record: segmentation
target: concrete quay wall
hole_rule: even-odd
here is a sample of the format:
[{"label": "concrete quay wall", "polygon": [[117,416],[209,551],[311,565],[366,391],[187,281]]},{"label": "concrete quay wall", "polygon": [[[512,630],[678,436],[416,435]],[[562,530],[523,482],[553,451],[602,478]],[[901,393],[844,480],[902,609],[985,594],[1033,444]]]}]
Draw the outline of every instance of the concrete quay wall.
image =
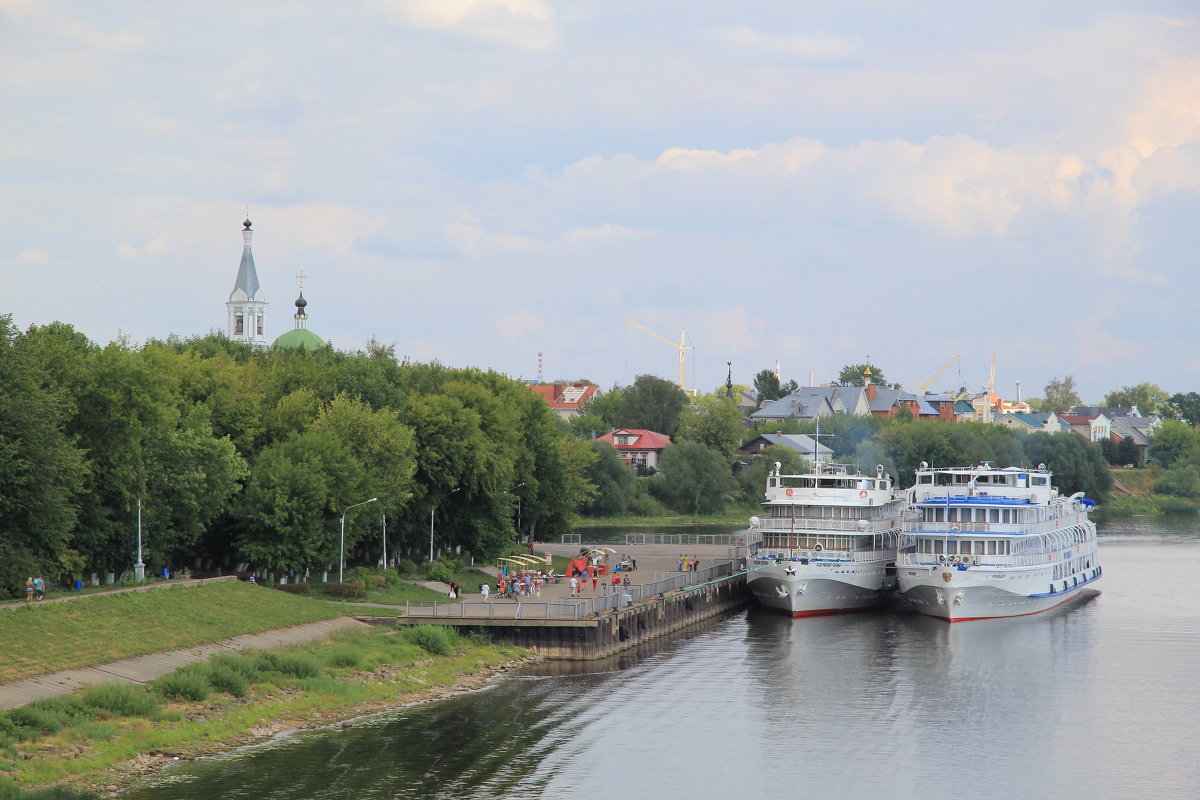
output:
[{"label": "concrete quay wall", "polygon": [[674,591],[618,609],[580,620],[554,619],[503,619],[460,617],[448,618],[428,617],[360,618],[365,622],[380,624],[417,625],[429,624],[448,625],[464,630],[485,630],[493,639],[509,642],[553,660],[591,660],[605,658],[715,615],[742,607],[750,601],[743,572],[696,587]]}]

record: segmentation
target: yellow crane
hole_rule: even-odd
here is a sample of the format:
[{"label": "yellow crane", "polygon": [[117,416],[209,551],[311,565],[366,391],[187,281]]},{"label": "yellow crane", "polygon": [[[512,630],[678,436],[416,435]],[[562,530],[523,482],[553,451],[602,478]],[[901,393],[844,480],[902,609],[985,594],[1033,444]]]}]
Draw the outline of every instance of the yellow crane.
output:
[{"label": "yellow crane", "polygon": [[923,396],[927,387],[935,381],[961,357],[961,354],[957,354],[934,374],[928,381],[913,387],[913,393],[919,396]]},{"label": "yellow crane", "polygon": [[633,325],[678,350],[679,358],[679,386],[681,390],[686,392],[685,377],[685,364],[686,352],[690,350],[694,351],[694,347],[686,344],[686,328],[681,327],[681,337],[679,343],[676,343],[654,331],[649,328],[644,324],[630,319],[626,319],[627,322]]}]

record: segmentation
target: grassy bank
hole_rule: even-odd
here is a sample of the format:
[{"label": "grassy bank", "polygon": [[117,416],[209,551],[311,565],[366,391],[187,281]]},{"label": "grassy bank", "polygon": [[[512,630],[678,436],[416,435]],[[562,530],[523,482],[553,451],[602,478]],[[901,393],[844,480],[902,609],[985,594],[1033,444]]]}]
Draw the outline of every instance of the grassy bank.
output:
[{"label": "grassy bank", "polygon": [[1182,515],[1194,515],[1200,513],[1200,501],[1164,495],[1152,495],[1142,497],[1134,496],[1113,495],[1106,501],[1099,505],[1093,516],[1097,519],[1134,516],[1171,514]]},{"label": "grassy bank", "polygon": [[197,586],[178,586],[79,599],[64,603],[36,603],[0,614],[0,682],[225,639],[233,636],[337,617],[343,613],[336,605],[232,580]]},{"label": "grassy bank", "polygon": [[523,651],[475,637],[460,637],[452,629],[425,626],[396,631],[380,627],[344,631],[325,640],[277,652],[214,656],[209,663],[192,664],[153,682],[147,688],[116,685],[89,690],[70,697],[41,701],[0,714],[0,800],[24,796],[18,791],[53,783],[111,791],[177,758],[188,759],[267,738],[282,730],[314,726],[442,696],[453,690],[477,687],[502,669],[527,657]]}]

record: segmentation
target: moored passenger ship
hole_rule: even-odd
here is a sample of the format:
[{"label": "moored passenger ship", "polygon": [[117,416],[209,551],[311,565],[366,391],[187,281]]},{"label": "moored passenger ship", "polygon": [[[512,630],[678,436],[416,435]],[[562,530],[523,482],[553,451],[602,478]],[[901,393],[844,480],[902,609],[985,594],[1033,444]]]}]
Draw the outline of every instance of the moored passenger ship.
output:
[{"label": "moored passenger ship", "polygon": [[854,468],[835,464],[820,466],[811,474],[783,475],[778,461],[773,472],[768,476],[763,515],[750,518],[751,551],[748,566],[747,585],[761,605],[798,617],[832,614],[872,608],[890,600],[896,591],[895,560],[904,500],[893,488],[892,478],[877,466],[875,476],[858,474]]},{"label": "moored passenger ship", "polygon": [[900,598],[921,613],[953,622],[1035,614],[1074,600],[1100,577],[1096,526],[1087,516],[1095,503],[1078,493],[1069,497],[1061,496],[1051,483],[1051,473],[1041,464],[1037,469],[993,468],[989,461],[977,467],[933,469],[923,462],[916,472],[916,484],[909,490],[909,504],[897,559]]}]

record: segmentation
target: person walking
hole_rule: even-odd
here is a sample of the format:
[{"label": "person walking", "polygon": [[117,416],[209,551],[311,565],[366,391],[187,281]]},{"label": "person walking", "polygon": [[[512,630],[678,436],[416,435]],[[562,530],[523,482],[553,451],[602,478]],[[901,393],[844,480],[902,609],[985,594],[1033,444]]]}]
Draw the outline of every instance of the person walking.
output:
[{"label": "person walking", "polygon": [[26,598],[27,602],[31,602],[34,597],[34,581],[33,577],[28,577],[26,587]]},{"label": "person walking", "polygon": [[579,580],[573,573],[569,581],[571,590],[571,596],[573,597],[577,596],[578,592]]},{"label": "person walking", "polygon": [[483,583],[480,587],[480,591],[482,598],[483,602],[488,602],[490,593],[490,587],[488,583]]},{"label": "person walking", "polygon": [[34,578],[34,598],[37,602],[43,600],[44,596],[44,589],[45,587],[43,578],[40,575]]}]

